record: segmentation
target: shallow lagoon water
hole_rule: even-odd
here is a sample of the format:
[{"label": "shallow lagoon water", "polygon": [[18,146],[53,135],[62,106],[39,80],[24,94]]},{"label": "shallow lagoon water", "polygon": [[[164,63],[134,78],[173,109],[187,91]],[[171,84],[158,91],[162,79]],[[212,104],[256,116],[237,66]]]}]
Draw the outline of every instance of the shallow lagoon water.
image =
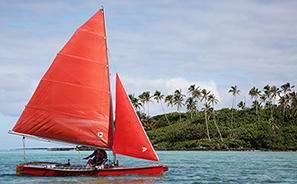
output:
[{"label": "shallow lagoon water", "polygon": [[[136,175],[114,176],[100,176],[48,177],[26,176],[25,177],[15,176],[15,172],[16,164],[24,162],[23,151],[19,150],[15,151],[0,151],[0,182],[3,183],[92,183],[182,183],[297,183],[297,152],[266,152],[246,151],[242,152],[230,151],[156,151],[163,164],[169,166],[169,171],[165,172],[163,176],[144,176]],[[27,161],[43,161],[62,162],[71,159],[73,164],[81,164],[79,152],[75,151],[57,151],[35,150],[27,150],[26,155]],[[118,155],[117,158],[122,166],[136,166],[157,165],[159,162],[145,161]],[[92,153],[89,151],[80,151],[81,157],[85,157]],[[108,157],[112,157],[110,152]],[[82,164],[86,164],[85,159]]]}]

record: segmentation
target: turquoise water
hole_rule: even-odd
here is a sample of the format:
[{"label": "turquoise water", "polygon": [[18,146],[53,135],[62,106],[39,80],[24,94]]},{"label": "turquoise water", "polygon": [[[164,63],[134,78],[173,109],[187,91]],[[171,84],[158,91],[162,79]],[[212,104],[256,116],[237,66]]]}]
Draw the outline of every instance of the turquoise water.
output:
[{"label": "turquoise water", "polygon": [[[23,177],[15,176],[15,168],[17,163],[24,162],[23,151],[0,151],[0,183],[88,183],[92,184],[99,183],[297,183],[297,152],[231,152],[189,151],[157,151],[158,156],[162,160],[163,164],[169,166],[169,171],[165,172],[164,176],[140,176],[136,175],[122,176],[96,176],[62,177],[41,177],[29,176]],[[73,164],[81,164],[79,158],[79,152],[72,151],[60,152],[41,150],[31,150],[26,152],[27,161],[51,161],[62,162],[68,159],[75,160]],[[120,161],[120,165],[127,166],[135,166],[154,165],[156,162],[144,161],[118,155]],[[80,152],[82,158],[88,155],[92,152],[86,151]]]}]

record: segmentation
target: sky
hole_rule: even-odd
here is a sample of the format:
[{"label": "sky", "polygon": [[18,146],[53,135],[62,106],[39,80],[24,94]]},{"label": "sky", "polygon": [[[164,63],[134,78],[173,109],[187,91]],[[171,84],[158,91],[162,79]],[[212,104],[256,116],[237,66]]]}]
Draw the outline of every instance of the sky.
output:
[{"label": "sky", "polygon": [[[29,0],[25,1],[19,0],[1,1],[0,15],[0,149],[22,148],[22,137],[8,134],[8,130],[11,130],[25,107],[42,77],[59,51],[71,37],[75,30],[100,9],[103,4],[106,10],[108,48],[110,52],[111,72],[118,71],[128,93],[136,96],[145,91],[149,91],[152,95],[157,89],[165,95],[173,94],[176,89],[182,89],[183,94],[188,95],[187,90],[189,86],[193,84],[214,94],[219,101],[215,109],[231,107],[232,103],[232,96],[228,91],[237,84],[240,94],[236,99],[237,103],[244,100],[249,107],[252,101],[248,93],[253,86],[262,90],[265,85],[274,85],[278,87],[288,82],[292,85],[297,85],[297,1],[293,0],[245,0],[241,1],[233,0],[215,0],[211,1],[199,0],[165,0],[161,1],[153,0],[128,0],[124,1],[118,0],[111,1],[95,0],[82,1],[78,0]],[[55,147],[56,144],[33,140],[27,140],[27,147],[36,147],[40,146]],[[163,114],[160,104],[155,102],[149,106],[149,115]],[[170,108],[165,105],[165,112],[171,112]]]}]

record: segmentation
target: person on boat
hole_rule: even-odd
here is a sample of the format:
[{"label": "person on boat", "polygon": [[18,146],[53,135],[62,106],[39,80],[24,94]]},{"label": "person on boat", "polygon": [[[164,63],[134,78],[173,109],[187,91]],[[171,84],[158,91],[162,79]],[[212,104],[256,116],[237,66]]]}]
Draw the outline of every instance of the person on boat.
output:
[{"label": "person on boat", "polygon": [[[91,163],[93,166],[100,165],[106,161],[107,159],[107,155],[105,151],[106,150],[100,149],[96,149],[92,154],[87,157],[86,157],[83,159],[89,159],[88,161],[86,167],[87,168],[91,167],[90,166]],[[92,158],[90,157],[94,157],[95,158],[91,159],[88,158]]]}]

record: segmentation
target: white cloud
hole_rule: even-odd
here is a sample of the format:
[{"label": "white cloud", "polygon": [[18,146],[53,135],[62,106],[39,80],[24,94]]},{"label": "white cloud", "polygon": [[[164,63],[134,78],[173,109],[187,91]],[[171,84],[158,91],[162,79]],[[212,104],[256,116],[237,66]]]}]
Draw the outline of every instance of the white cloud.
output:
[{"label": "white cloud", "polygon": [[[179,77],[180,78],[162,79],[158,79],[138,78],[132,77],[128,75],[121,75],[121,77],[128,94],[133,94],[137,97],[143,92],[149,91],[152,96],[154,94],[156,90],[160,91],[165,97],[170,94],[173,95],[175,90],[183,89],[182,90],[182,94],[187,95],[184,99],[185,101],[188,96],[189,98],[188,89],[190,85],[195,84],[200,90],[205,89],[208,91],[212,94],[214,94],[219,101],[221,100],[220,95],[217,89],[216,83],[213,81],[195,81],[187,80],[183,78]],[[158,104],[154,101],[154,104],[150,104],[150,115],[153,115],[163,113],[160,105]],[[165,108],[166,110],[164,111],[169,112],[171,108]],[[184,112],[187,109],[183,108]]]}]

